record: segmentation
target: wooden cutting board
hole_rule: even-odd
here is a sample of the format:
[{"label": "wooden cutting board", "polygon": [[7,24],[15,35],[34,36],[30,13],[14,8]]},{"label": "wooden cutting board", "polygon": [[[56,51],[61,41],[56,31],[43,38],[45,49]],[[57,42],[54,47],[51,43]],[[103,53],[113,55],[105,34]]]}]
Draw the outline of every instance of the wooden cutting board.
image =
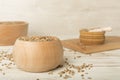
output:
[{"label": "wooden cutting board", "polygon": [[62,43],[64,47],[77,51],[84,53],[93,53],[105,51],[117,49],[120,49],[120,37],[116,36],[110,36],[106,37],[106,39],[105,44],[100,45],[88,46],[82,45],[79,40],[80,39],[75,39],[63,40]]}]

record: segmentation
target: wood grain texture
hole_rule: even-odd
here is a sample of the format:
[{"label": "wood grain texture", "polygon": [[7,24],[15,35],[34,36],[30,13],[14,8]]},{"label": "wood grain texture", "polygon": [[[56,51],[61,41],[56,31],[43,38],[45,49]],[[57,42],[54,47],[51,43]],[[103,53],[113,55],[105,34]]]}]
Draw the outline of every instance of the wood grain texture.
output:
[{"label": "wood grain texture", "polygon": [[87,46],[81,44],[79,40],[80,39],[75,39],[63,40],[62,43],[64,47],[77,51],[84,53],[89,53],[87,54],[93,53],[105,51],[117,49],[120,49],[120,37],[116,36],[109,36],[105,38],[107,39],[106,40],[104,44],[102,45]]},{"label": "wood grain texture", "polygon": [[21,36],[26,36],[27,34],[28,28],[28,24],[25,22],[18,21],[14,22],[0,22],[0,45],[2,46],[13,45],[17,38]]},{"label": "wood grain texture", "polygon": [[32,41],[34,42],[28,41],[24,41],[17,39],[14,46],[13,51],[13,57],[16,64],[18,68],[20,68],[22,70],[30,72],[43,72],[51,70],[57,67],[62,64],[63,60],[63,48],[61,43],[59,39],[56,38],[55,40],[51,41],[36,42]]}]

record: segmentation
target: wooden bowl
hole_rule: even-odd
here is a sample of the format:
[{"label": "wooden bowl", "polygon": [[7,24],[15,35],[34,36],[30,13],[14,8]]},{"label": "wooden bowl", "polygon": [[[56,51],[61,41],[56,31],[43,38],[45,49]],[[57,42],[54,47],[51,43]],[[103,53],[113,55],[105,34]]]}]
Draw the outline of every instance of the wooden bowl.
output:
[{"label": "wooden bowl", "polygon": [[87,29],[84,29],[80,30],[80,43],[81,43],[85,45],[97,45],[104,44],[105,40],[105,32],[88,32],[88,30]]},{"label": "wooden bowl", "polygon": [[18,39],[16,40],[13,51],[13,57],[16,64],[18,68],[20,68],[22,70],[30,72],[42,72],[51,70],[57,67],[61,64],[63,63],[63,48],[61,43],[59,39],[55,37],[47,36],[53,39],[52,41],[31,41],[27,40],[25,41]]},{"label": "wooden bowl", "polygon": [[4,46],[13,45],[16,39],[21,36],[26,36],[27,34],[28,27],[28,23],[21,21],[13,21],[15,22],[9,21],[11,22],[0,22],[0,46]]}]

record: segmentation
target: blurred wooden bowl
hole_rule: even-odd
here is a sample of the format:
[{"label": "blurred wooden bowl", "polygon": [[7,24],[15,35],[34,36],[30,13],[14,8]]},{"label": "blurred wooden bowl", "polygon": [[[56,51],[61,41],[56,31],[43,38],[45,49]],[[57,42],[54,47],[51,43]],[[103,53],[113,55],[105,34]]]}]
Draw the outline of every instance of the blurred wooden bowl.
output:
[{"label": "blurred wooden bowl", "polygon": [[14,46],[13,52],[13,56],[15,63],[19,69],[20,68],[22,70],[30,72],[42,72],[51,70],[57,67],[61,64],[62,64],[63,60],[63,48],[61,43],[59,39],[55,37],[51,37],[55,39],[52,41],[42,41],[44,42],[35,41],[31,42],[33,41],[25,41],[17,39]]},{"label": "blurred wooden bowl", "polygon": [[88,32],[88,30],[87,29],[84,29],[80,30],[80,43],[84,44],[85,45],[95,45],[104,44],[105,40],[105,32]]},{"label": "blurred wooden bowl", "polygon": [[0,22],[0,46],[4,46],[13,45],[16,39],[21,36],[26,36],[27,34],[28,27],[28,23],[21,21],[12,21],[8,22]]}]

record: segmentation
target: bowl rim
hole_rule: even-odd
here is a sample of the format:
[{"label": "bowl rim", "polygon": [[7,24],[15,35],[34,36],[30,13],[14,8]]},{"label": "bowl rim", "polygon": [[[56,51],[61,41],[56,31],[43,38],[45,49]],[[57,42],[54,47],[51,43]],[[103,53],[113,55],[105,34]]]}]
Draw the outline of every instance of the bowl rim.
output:
[{"label": "bowl rim", "polygon": [[[41,36],[44,37],[50,37],[55,39],[51,41],[26,41],[18,39],[20,38],[20,37],[15,40],[18,41],[19,41],[23,43],[49,43],[53,42],[60,41],[60,39],[54,36]],[[28,37],[26,36],[20,36],[23,37]]]},{"label": "bowl rim", "polygon": [[24,21],[0,21],[0,26],[5,25],[10,26],[13,25],[11,26],[16,25],[28,25],[28,22]]},{"label": "bowl rim", "polygon": [[89,32],[88,29],[81,29],[80,31],[80,35],[101,35],[105,36],[106,31],[105,33],[105,31],[97,32]]}]

